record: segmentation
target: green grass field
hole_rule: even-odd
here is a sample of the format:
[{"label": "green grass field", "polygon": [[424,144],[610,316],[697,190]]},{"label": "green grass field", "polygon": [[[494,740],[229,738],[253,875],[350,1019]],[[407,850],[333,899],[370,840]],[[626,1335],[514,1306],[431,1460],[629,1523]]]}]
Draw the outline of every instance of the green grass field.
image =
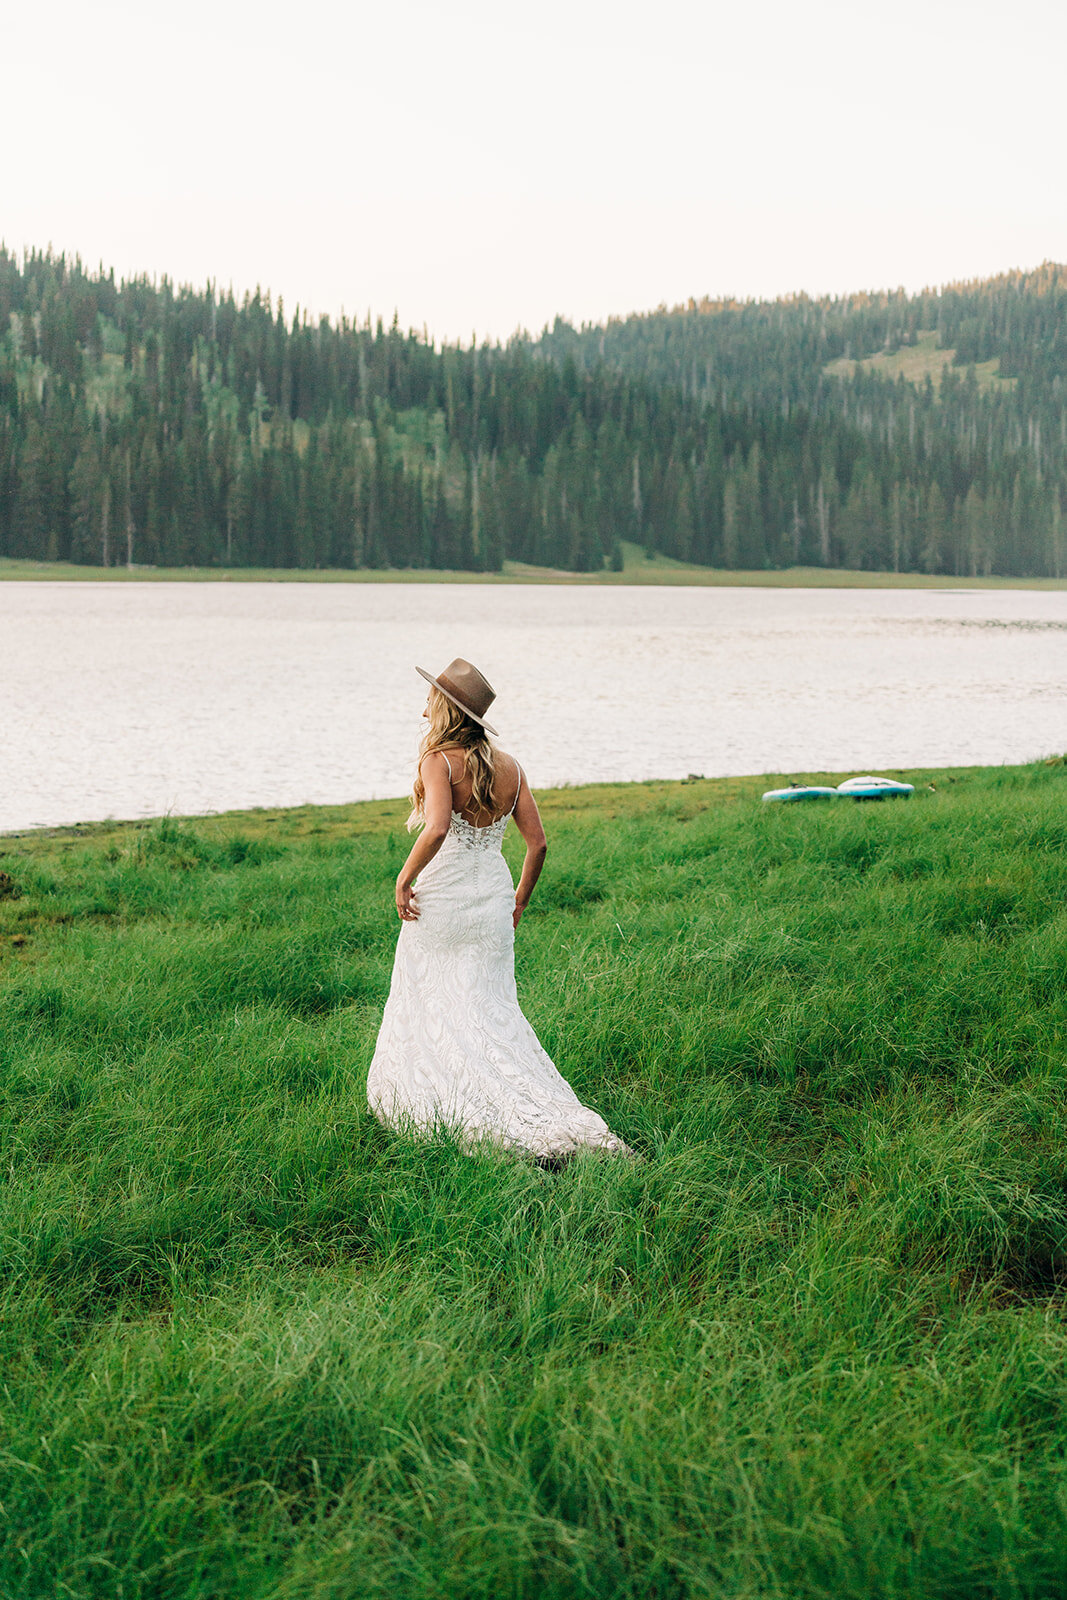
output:
[{"label": "green grass field", "polygon": [[589,1156],[553,1177],[520,1159],[386,1137],[365,1111],[364,1078],[387,988],[396,929],[390,886],[408,845],[400,802],[8,836],[0,841],[0,1058],[4,1138],[0,1595],[14,1597],[306,1600],[690,1600],[1054,1597],[1067,1590],[1067,763],[923,774],[909,803],[760,807],[764,779],[560,790],[542,797],[551,854],[516,948],[522,1003],[563,1073],[645,1159],[636,1164]]},{"label": "green grass field", "polygon": [[587,585],[654,585],[848,588],[1009,589],[1067,590],[1067,579],[990,577],[982,578],[800,567],[769,570],[739,571],[687,565],[659,555],[649,560],[641,546],[625,542],[623,572],[576,573],[506,560],[501,573],[408,569],[310,570],[306,569],[99,567],[0,558],[0,581],[204,582],[451,583]]}]

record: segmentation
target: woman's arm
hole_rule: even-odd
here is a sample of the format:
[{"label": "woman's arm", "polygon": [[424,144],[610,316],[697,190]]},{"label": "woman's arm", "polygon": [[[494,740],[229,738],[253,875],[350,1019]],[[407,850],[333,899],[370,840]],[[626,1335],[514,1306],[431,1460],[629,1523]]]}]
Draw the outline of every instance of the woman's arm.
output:
[{"label": "woman's arm", "polygon": [[424,807],[424,825],[405,862],[396,882],[396,906],[401,920],[417,920],[419,914],[412,885],[419,873],[438,852],[447,834],[451,818],[452,794],[446,759],[436,750],[423,758],[421,770],[425,792]]},{"label": "woman's arm", "polygon": [[527,846],[520,881],[515,893],[515,909],[513,915],[513,926],[517,928],[522,914],[528,903],[541,872],[547,852],[547,841],[538,809],[524,774],[521,777],[519,793],[513,815],[517,826]]}]

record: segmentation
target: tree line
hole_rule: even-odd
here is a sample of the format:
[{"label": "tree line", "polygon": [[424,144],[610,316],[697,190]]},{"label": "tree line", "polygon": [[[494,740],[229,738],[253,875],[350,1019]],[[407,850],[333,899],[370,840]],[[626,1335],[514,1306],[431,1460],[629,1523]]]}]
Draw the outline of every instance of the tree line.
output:
[{"label": "tree line", "polygon": [[[1067,267],[1049,262],[1038,268],[910,294],[897,291],[817,298],[800,295],[772,301],[702,300],[575,329],[560,319],[528,347],[555,363],[573,361],[582,372],[608,369],[658,385],[672,385],[710,409],[789,417],[801,412],[845,429],[835,459],[822,470],[822,499],[816,515],[823,561],[848,565],[890,565],[961,574],[976,572],[1062,576],[1067,570],[1063,523],[1067,494]],[[941,373],[909,380],[904,363],[891,360],[925,343]],[[810,474],[800,486],[799,504],[813,492]]]},{"label": "tree line", "polygon": [[[0,556],[100,564],[499,569],[505,559],[581,571],[621,565],[624,539],[681,560],[742,569],[800,564],[960,573],[1063,573],[1064,411],[1059,368],[1063,305],[1046,283],[992,296],[989,318],[952,313],[942,331],[973,357],[969,367],[949,368],[938,387],[892,382],[864,367],[844,379],[826,377],[826,365],[889,335],[903,345],[925,331],[934,311],[921,297],[833,312],[799,300],[755,308],[693,308],[581,331],[558,324],[540,340],[479,347],[441,346],[392,324],[311,318],[261,293],[246,296],[115,277],[50,252],[14,256],[0,248]],[[974,365],[1010,348],[1015,374],[997,393],[978,386]]]}]

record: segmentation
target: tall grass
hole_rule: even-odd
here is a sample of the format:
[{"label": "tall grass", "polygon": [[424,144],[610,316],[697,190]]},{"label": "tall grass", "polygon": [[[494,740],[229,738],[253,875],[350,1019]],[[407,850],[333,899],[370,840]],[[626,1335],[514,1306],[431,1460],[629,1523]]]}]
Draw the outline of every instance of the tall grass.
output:
[{"label": "tall grass", "polygon": [[476,1600],[590,1597],[1049,1597],[1067,1588],[1067,1064],[1067,766],[940,775],[909,804],[760,808],[756,781],[559,791],[544,802],[553,850],[517,947],[525,1009],[570,1081],[646,1159],[637,1165],[589,1156],[554,1176],[518,1159],[387,1137],[366,1114],[363,1081],[390,975],[392,878],[407,846],[399,804],[0,840],[0,1124],[3,1138],[0,1482],[0,1595]]}]

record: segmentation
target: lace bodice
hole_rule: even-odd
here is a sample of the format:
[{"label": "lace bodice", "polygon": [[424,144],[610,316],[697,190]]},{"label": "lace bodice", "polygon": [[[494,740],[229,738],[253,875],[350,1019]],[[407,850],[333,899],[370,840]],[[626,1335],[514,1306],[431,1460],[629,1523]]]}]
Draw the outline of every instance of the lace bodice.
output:
[{"label": "lace bodice", "polygon": [[478,826],[467,821],[460,813],[452,810],[449,828],[449,836],[457,841],[463,849],[488,850],[501,845],[510,815],[510,812],[488,825]]}]

